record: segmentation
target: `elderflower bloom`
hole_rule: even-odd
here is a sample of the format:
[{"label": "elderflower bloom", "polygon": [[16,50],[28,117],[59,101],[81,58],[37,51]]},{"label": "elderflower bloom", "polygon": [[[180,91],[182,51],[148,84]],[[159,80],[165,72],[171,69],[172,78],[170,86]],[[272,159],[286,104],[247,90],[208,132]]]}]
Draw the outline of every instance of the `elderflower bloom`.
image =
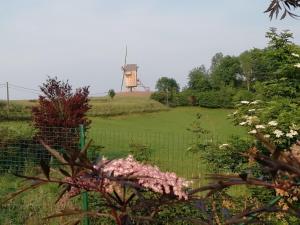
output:
[{"label": "elderflower bloom", "polygon": [[273,126],[277,126],[278,124],[278,122],[276,121],[272,121],[268,122],[268,125]]},{"label": "elderflower bloom", "polygon": [[227,143],[221,145],[220,144],[219,149],[223,149],[229,147],[229,144],[225,144]]},{"label": "elderflower bloom", "polygon": [[256,100],[250,103],[251,105],[255,105],[259,103],[260,101],[261,100]]},{"label": "elderflower bloom", "polygon": [[251,102],[247,101],[241,101],[241,104],[249,104]]},{"label": "elderflower bloom", "polygon": [[239,125],[243,126],[248,123],[245,121],[244,122],[240,122]]},{"label": "elderflower bloom", "polygon": [[300,68],[300,63],[298,63],[294,65],[295,67]]},{"label": "elderflower bloom", "polygon": [[248,116],[246,119],[246,123],[249,125],[251,125],[259,122],[259,120],[257,116]]},{"label": "elderflower bloom", "polygon": [[252,112],[256,111],[256,109],[249,109],[248,112]]},{"label": "elderflower bloom", "polygon": [[273,133],[275,134],[277,138],[279,138],[285,134],[280,130],[276,129]]},{"label": "elderflower bloom", "polygon": [[298,135],[298,132],[294,130],[290,130],[290,132],[286,134],[287,137],[292,138],[297,135]]},{"label": "elderflower bloom", "polygon": [[257,133],[257,129],[256,131],[255,129],[248,132],[250,134],[256,134]]},{"label": "elderflower bloom", "polygon": [[256,127],[255,125],[256,129],[265,129],[265,126],[263,125],[256,125]]},{"label": "elderflower bloom", "polygon": [[264,137],[266,138],[270,138],[270,135],[269,134],[265,134]]},{"label": "elderflower bloom", "polygon": [[290,54],[295,57],[299,57],[298,58],[300,57],[299,54],[294,53]]}]

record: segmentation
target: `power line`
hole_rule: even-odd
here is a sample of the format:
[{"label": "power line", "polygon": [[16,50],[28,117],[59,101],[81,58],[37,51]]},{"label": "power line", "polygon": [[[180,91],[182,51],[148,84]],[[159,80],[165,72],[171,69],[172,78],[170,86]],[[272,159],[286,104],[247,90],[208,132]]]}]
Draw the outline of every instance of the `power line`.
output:
[{"label": "power line", "polygon": [[10,86],[9,88],[15,90],[23,92],[37,94],[37,95],[40,94],[40,93],[34,90],[25,89],[21,88],[18,88]]},{"label": "power line", "polygon": [[20,88],[26,90],[28,90],[40,93],[40,90],[29,88],[17,85],[11,84],[8,85],[16,88]]}]

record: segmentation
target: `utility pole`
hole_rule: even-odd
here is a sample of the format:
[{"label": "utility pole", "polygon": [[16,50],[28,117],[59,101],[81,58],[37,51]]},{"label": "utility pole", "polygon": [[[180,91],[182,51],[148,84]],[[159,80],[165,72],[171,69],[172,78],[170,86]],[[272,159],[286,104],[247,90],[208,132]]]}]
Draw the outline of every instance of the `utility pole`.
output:
[{"label": "utility pole", "polygon": [[166,92],[167,95],[166,98],[167,96],[166,101],[166,105],[169,106],[169,91],[167,87]]},{"label": "utility pole", "polygon": [[8,82],[6,82],[7,96],[7,119],[9,116],[9,107],[10,103],[9,96],[9,86]]}]

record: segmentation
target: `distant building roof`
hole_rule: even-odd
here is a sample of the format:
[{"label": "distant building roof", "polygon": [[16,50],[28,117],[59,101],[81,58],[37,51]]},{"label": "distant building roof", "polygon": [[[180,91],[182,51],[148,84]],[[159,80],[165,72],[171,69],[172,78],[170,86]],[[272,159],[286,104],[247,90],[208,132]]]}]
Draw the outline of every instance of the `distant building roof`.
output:
[{"label": "distant building roof", "polygon": [[127,71],[136,71],[138,67],[137,68],[137,64],[129,64],[125,65],[125,66],[124,70]]}]

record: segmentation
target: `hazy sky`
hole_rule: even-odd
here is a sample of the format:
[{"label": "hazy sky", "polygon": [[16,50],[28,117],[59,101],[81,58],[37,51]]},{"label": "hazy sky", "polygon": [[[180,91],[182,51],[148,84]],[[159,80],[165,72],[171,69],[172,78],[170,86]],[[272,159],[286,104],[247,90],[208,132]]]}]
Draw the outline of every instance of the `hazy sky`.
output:
[{"label": "hazy sky", "polygon": [[[142,82],[153,89],[158,78],[162,76],[174,77],[182,87],[186,85],[188,72],[194,67],[204,64],[209,67],[211,57],[217,52],[232,55],[237,55],[247,49],[254,47],[262,48],[266,46],[265,32],[271,27],[291,30],[294,34],[296,43],[300,44],[300,21],[292,19],[270,21],[267,15],[263,13],[270,1],[268,0],[127,0],[0,0],[0,84],[7,82],[32,89],[36,89],[49,75],[69,80],[73,87],[91,85],[91,93],[102,93],[112,88],[118,91],[120,87],[122,74],[121,69],[124,59],[125,45],[128,44],[128,63],[136,63],[139,67],[139,76]],[[33,98],[37,95],[27,90],[14,87],[10,92],[12,98]],[[5,97],[5,88],[0,85],[0,99]]]}]

